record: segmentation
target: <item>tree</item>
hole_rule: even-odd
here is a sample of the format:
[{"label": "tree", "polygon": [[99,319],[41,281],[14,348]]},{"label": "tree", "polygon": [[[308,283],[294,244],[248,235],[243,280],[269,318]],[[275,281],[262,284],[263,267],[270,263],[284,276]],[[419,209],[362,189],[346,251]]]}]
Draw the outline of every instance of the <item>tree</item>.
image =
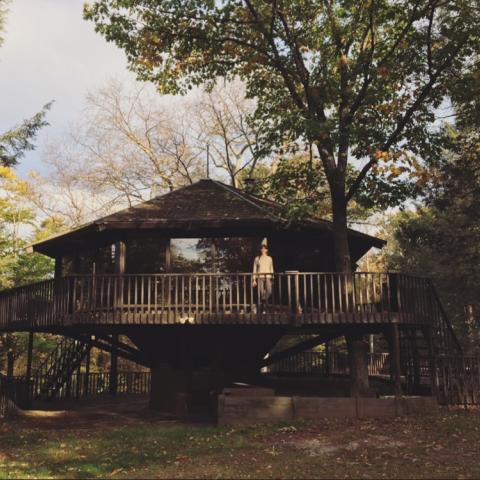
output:
[{"label": "tree", "polygon": [[[274,160],[268,165],[262,165],[256,169],[253,187],[249,187],[252,193],[271,199],[285,207],[285,217],[298,220],[309,216],[325,219],[332,219],[332,212],[327,179],[324,172],[320,166],[320,158],[311,154],[296,154],[286,158],[282,156]],[[356,199],[348,203],[348,214],[349,222],[357,220],[365,220],[374,213],[380,212],[396,204],[396,198],[392,198],[391,190],[387,188],[382,190],[383,185],[378,179],[373,186],[368,181],[361,187]],[[403,195],[415,196],[417,192],[416,182],[405,179],[396,179],[396,186],[397,192],[403,190]],[[347,167],[347,185],[354,180],[357,171],[351,166]],[[244,185],[246,180],[245,175],[241,179]]]},{"label": "tree", "polygon": [[0,289],[8,288],[45,279],[53,274],[53,260],[39,254],[28,254],[24,248],[30,243],[58,232],[65,226],[57,219],[50,219],[40,220],[29,204],[27,183],[16,176],[11,168],[5,167],[0,167],[0,187],[2,194],[0,201]]},{"label": "tree", "polygon": [[224,171],[231,185],[238,188],[241,177],[251,177],[259,163],[260,159],[256,152],[261,125],[251,127],[249,120],[255,109],[255,102],[245,98],[245,87],[243,83],[237,80],[229,83],[218,83],[190,103],[195,116],[194,129],[196,131],[195,140],[198,149],[209,156],[218,171]]},{"label": "tree", "polygon": [[50,141],[43,153],[43,161],[47,164],[49,172],[48,179],[33,171],[29,180],[30,198],[33,204],[47,216],[60,216],[68,226],[76,226],[94,218],[111,213],[113,209],[130,206],[160,193],[191,183],[198,178],[201,165],[200,154],[190,140],[189,124],[172,109],[158,100],[158,96],[153,97],[145,87],[129,87],[117,82],[112,82],[104,87],[88,94],[82,119],[65,134],[55,140]]},{"label": "tree", "polygon": [[[240,77],[247,85],[247,96],[257,101],[254,120],[264,126],[256,150],[259,155],[273,149],[296,149],[300,142],[315,145],[329,186],[334,226],[336,268],[341,271],[350,271],[351,267],[347,238],[347,206],[367,176],[375,177],[378,166],[390,165],[392,176],[406,174],[411,167],[411,157],[430,153],[437,148],[436,136],[429,128],[435,120],[435,110],[447,95],[447,82],[453,75],[462,76],[471,66],[467,60],[478,47],[477,41],[479,9],[477,0],[381,0],[298,0],[294,1],[226,0],[222,2],[126,0],[98,0],[84,7],[85,18],[94,22],[98,31],[125,51],[131,68],[144,80],[152,80],[163,93],[184,93],[194,86],[213,82],[218,77]],[[351,163],[356,166],[361,162],[356,178],[347,190],[347,165]]]},{"label": "tree", "polygon": [[29,119],[25,120],[19,125],[0,135],[0,165],[5,166],[15,166],[27,151],[35,150],[34,141],[40,129],[48,125],[46,119],[46,115],[52,104],[52,102],[44,106],[42,110]]},{"label": "tree", "polygon": [[[45,119],[47,111],[51,108],[52,101],[44,106],[42,110],[29,119],[25,120],[19,125],[0,135],[0,166],[13,166],[17,164],[19,160],[24,156],[27,151],[33,150],[35,146],[33,142],[39,130],[48,124]],[[7,11],[6,5],[10,2],[7,0],[0,0],[0,48],[3,43],[3,38],[2,33],[5,27]]]},{"label": "tree", "polygon": [[[17,178],[13,170],[7,167],[0,167],[0,190],[2,194],[0,198],[0,290],[40,281],[52,277],[54,266],[53,260],[43,255],[37,253],[31,254],[26,252],[25,247],[32,242],[58,232],[63,226],[55,219],[40,220],[30,205],[27,195],[28,187],[26,182]],[[28,334],[2,334],[0,338],[0,364],[5,363],[7,352],[12,352],[15,360],[19,358],[25,350],[28,340]]]},{"label": "tree", "polygon": [[407,210],[396,214],[390,219],[386,233],[389,240],[387,247],[379,259],[384,267],[394,270],[400,270],[416,275],[428,272],[439,292],[448,314],[460,335],[466,340],[464,307],[468,304],[478,303],[478,286],[480,282],[480,210],[477,205],[480,194],[480,135],[476,129],[459,131],[450,130],[450,146],[438,161],[436,175],[432,175],[431,191],[424,204],[413,210]]},{"label": "tree", "polygon": [[4,40],[3,39],[2,33],[5,27],[6,16],[7,12],[6,6],[8,0],[0,0],[0,48],[2,45]]},{"label": "tree", "polygon": [[67,225],[76,225],[109,213],[123,206],[128,206],[191,183],[205,175],[207,159],[206,145],[209,145],[210,169],[212,174],[236,186],[242,175],[250,176],[260,163],[266,164],[253,155],[257,134],[248,126],[247,118],[253,111],[253,102],[244,99],[242,83],[218,84],[211,92],[199,91],[188,99],[172,98],[163,101],[145,85],[130,85],[110,81],[106,86],[88,94],[82,119],[65,134],[51,141],[44,150],[42,159],[48,167],[48,178],[32,172],[29,181],[30,199],[35,206],[47,216],[61,216]]}]

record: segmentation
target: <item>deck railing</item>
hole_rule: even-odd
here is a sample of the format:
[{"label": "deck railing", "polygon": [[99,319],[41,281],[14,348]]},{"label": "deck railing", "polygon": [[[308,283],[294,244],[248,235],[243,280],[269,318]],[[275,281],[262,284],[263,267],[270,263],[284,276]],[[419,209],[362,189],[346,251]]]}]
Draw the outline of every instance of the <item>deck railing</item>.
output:
[{"label": "deck railing", "polygon": [[[288,272],[270,276],[260,275],[254,276],[250,273],[222,274],[196,273],[192,274],[78,275],[49,280],[0,292],[0,330],[30,329],[46,329],[75,324],[115,324],[232,323],[326,324],[345,323],[386,323],[393,322],[432,325],[436,322],[444,334],[451,327],[444,322],[428,279],[389,273],[338,273]],[[261,292],[266,287],[270,293],[263,302]]]},{"label": "deck railing", "polygon": [[466,407],[473,405],[480,405],[480,356],[454,355],[441,355],[436,359],[437,367],[437,372],[438,394],[440,403],[451,405],[462,405]]},{"label": "deck railing", "polygon": [[[263,367],[265,372],[281,374],[295,374],[306,375],[310,374],[325,375],[349,374],[349,365],[347,352],[330,352],[304,351],[281,360],[267,367]],[[389,354],[381,352],[379,353],[368,353],[368,367],[369,375],[375,376],[382,375],[389,375]]]},{"label": "deck railing", "polygon": [[1,373],[0,374],[0,417],[8,415],[12,410],[13,412],[15,406],[22,408],[30,408],[32,396],[32,381],[28,382],[26,378],[22,376],[9,377]]},{"label": "deck railing", "polygon": [[[54,398],[58,399],[79,398],[95,396],[105,394],[111,392],[111,383],[112,378],[110,372],[82,372],[71,375],[63,387],[55,393]],[[119,371],[115,378],[115,394],[148,394],[150,391],[151,377],[150,371]],[[32,378],[33,400],[41,395],[41,386],[48,380],[42,375],[36,375]]]}]

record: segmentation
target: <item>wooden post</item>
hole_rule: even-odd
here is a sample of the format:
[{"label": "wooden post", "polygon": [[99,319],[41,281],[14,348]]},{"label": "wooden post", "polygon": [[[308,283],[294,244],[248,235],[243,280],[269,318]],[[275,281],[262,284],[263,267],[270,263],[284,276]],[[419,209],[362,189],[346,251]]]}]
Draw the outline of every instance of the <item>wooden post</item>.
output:
[{"label": "wooden post", "polygon": [[415,393],[419,393],[418,392],[420,388],[421,380],[420,360],[419,355],[417,337],[417,329],[413,329],[409,331],[410,335],[410,341],[412,357],[413,379],[413,388]]},{"label": "wooden post", "polygon": [[[126,245],[124,241],[119,241],[115,243],[115,274],[123,276],[125,274],[126,260]],[[120,309],[123,305],[123,301],[124,283],[122,278],[118,278],[117,281],[116,297],[115,302],[115,307]]]},{"label": "wooden post", "polygon": [[165,246],[165,272],[167,273],[171,272],[171,266],[172,268],[171,261],[171,241],[172,240],[168,239]]},{"label": "wooden post", "polygon": [[57,279],[61,278],[62,276],[62,257],[60,256],[56,256],[58,257],[55,257],[54,278]]},{"label": "wooden post", "polygon": [[401,375],[400,343],[399,328],[397,324],[391,324],[389,330],[389,348],[390,352],[391,372],[392,379],[394,386],[395,396],[402,396]]},{"label": "wooden post", "polygon": [[325,360],[326,364],[325,373],[327,376],[331,375],[331,349],[330,342],[326,342],[325,345]]},{"label": "wooden post", "polygon": [[7,377],[11,379],[14,375],[14,371],[15,357],[13,351],[10,349],[7,353]]},{"label": "wooden post", "polygon": [[424,336],[427,342],[429,355],[430,365],[431,389],[432,396],[436,396],[438,399],[438,390],[437,369],[437,365],[434,345],[433,338],[433,334],[432,327],[424,327],[423,332]]},{"label": "wooden post", "polygon": [[109,391],[112,396],[117,396],[117,383],[118,377],[117,379],[118,371],[118,357],[116,353],[116,349],[118,344],[118,334],[113,334],[111,338],[112,338],[112,346],[113,348],[111,354],[110,374],[109,383]]},{"label": "wooden post", "polygon": [[91,352],[91,348],[89,348],[86,357],[85,364],[85,368],[84,389],[84,396],[88,398],[89,392],[89,382],[90,372]]},{"label": "wooden post", "polygon": [[30,382],[32,374],[33,351],[33,349],[34,332],[30,331],[29,336],[27,354],[26,376],[27,382]]},{"label": "wooden post", "polygon": [[124,241],[119,241],[115,243],[115,273],[121,275],[125,274],[126,260],[126,245]]},{"label": "wooden post", "polygon": [[368,370],[368,360],[367,356],[368,352],[368,345],[361,334],[357,333],[345,335],[348,351],[348,360],[350,369],[351,387],[351,397],[358,397],[371,396],[373,392],[370,388]]},{"label": "wooden post", "polygon": [[76,382],[76,386],[75,384],[76,390],[76,399],[78,400],[80,397],[81,378],[81,364],[80,364],[77,369]]}]

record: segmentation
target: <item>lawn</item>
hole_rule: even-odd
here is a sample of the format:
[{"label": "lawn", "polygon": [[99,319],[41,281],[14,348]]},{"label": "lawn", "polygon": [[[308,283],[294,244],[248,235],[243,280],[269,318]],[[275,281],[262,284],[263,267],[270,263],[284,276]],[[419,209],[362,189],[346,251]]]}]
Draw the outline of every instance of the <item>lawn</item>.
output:
[{"label": "lawn", "polygon": [[179,423],[144,411],[140,414],[120,413],[105,410],[13,418],[0,425],[0,478],[281,478],[380,478],[427,478],[480,478],[480,412],[443,411],[420,417],[407,417],[391,420],[321,420],[315,423],[239,428],[219,428],[212,425]]}]

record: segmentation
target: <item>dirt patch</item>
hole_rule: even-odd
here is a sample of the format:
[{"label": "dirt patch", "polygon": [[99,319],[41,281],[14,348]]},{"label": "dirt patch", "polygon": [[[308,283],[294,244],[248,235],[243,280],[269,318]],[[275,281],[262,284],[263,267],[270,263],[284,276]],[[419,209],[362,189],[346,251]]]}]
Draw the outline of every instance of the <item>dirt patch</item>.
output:
[{"label": "dirt patch", "polygon": [[285,443],[285,446],[302,451],[304,453],[311,456],[317,456],[334,455],[343,450],[350,451],[372,448],[392,449],[404,447],[406,443],[381,435],[372,435],[362,439],[349,441],[345,443],[340,441],[334,442],[330,439],[320,438],[311,438],[295,439],[289,442]]},{"label": "dirt patch", "polygon": [[415,416],[386,420],[327,419],[316,422],[301,422],[280,426],[262,425],[238,428],[222,428],[206,424],[178,422],[142,407],[138,409],[132,405],[112,406],[99,405],[73,411],[52,412],[48,414],[35,413],[11,419],[0,425],[0,478],[277,478],[281,479],[318,478],[480,478],[480,415],[476,412],[453,412],[443,411],[427,416]]}]

